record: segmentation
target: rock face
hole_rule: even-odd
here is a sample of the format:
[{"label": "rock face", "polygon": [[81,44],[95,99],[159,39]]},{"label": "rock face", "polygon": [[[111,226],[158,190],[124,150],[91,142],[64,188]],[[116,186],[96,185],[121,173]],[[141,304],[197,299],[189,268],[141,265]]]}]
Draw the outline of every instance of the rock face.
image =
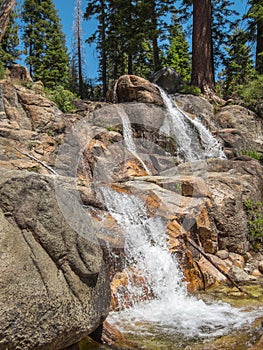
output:
[{"label": "rock face", "polygon": [[[168,113],[164,107],[158,89],[145,80],[135,76],[122,76],[108,95],[111,100],[117,96],[119,103],[94,103],[83,101],[76,101],[76,113],[64,114],[50,101],[46,98],[41,88],[28,89],[5,80],[0,82],[0,266],[1,271],[0,308],[0,349],[60,349],[72,344],[85,337],[101,324],[107,315],[110,298],[108,277],[111,281],[111,307],[117,309],[137,301],[136,296],[126,297],[127,286],[132,281],[146,299],[153,296],[141,271],[125,264],[124,244],[125,235],[121,227],[107,209],[100,192],[102,185],[138,197],[145,205],[149,218],[158,215],[163,222],[168,251],[177,256],[190,292],[226,281],[225,277],[194,249],[186,239],[191,239],[217,264],[226,272],[241,282],[260,277],[262,255],[255,256],[250,245],[248,220],[244,205],[245,200],[262,201],[263,193],[263,171],[260,163],[249,157],[239,157],[239,153],[252,139],[255,150],[262,151],[262,121],[254,114],[239,106],[225,106],[215,114],[213,106],[202,97],[178,95],[173,96],[178,106],[194,118],[198,117],[223,143],[229,159],[206,159],[182,164],[173,132],[167,126]],[[46,164],[60,175],[51,176]],[[117,296],[120,291],[124,296],[121,306]],[[128,145],[132,139],[134,145]]]},{"label": "rock face", "polygon": [[139,102],[155,104],[160,106],[164,105],[163,101],[160,95],[159,90],[148,81],[144,79],[137,76],[131,75],[122,75],[114,84],[114,85],[109,92],[107,99],[112,102],[119,102],[117,103],[126,102],[132,102],[136,101]]},{"label": "rock face", "polygon": [[[26,172],[8,171],[0,170],[0,212],[1,232],[0,237],[1,243],[0,266],[1,270],[0,293],[0,349],[60,349],[76,342],[88,335],[106,318],[109,305],[109,287],[107,274],[102,257],[102,253],[92,227],[82,226],[77,233],[69,225],[63,216],[58,205],[54,185],[54,179],[48,176],[43,176]],[[67,184],[67,179],[63,179],[63,184]],[[76,216],[76,220],[82,219]]]}]

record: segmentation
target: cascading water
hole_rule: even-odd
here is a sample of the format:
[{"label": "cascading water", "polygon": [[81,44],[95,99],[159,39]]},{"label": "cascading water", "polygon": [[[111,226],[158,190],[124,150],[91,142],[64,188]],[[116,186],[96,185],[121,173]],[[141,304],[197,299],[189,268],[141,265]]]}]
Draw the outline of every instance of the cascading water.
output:
[{"label": "cascading water", "polygon": [[[156,329],[170,337],[181,335],[186,338],[219,336],[233,329],[239,328],[247,322],[252,320],[252,316],[223,303],[206,304],[202,301],[187,295],[186,285],[183,281],[183,275],[175,258],[168,252],[167,241],[164,224],[159,217],[149,218],[145,207],[142,201],[133,195],[123,194],[107,188],[103,188],[102,193],[108,210],[122,228],[125,239],[125,253],[127,266],[133,266],[136,271],[142,271],[148,288],[155,298],[146,302],[140,302],[123,311],[110,314],[110,321],[114,322],[120,329],[132,332],[154,335]],[[131,295],[143,292],[131,283],[127,287],[127,292]]]},{"label": "cascading water", "polygon": [[134,142],[132,130],[130,121],[128,116],[124,110],[121,106],[117,106],[117,110],[120,117],[122,121],[123,131],[123,136],[125,145],[130,152],[131,153],[132,153],[134,157],[138,159],[149,176],[151,173],[148,168],[137,152],[136,146]]},{"label": "cascading water", "polygon": [[168,115],[166,120],[160,131],[168,135],[173,135],[173,136],[177,142],[179,150],[179,155],[182,157],[184,161],[191,161],[209,158],[225,158],[225,154],[222,150],[220,143],[215,139],[211,133],[202,123],[197,117],[192,119],[180,110],[165,92],[161,88],[157,86],[160,92],[167,109]]}]

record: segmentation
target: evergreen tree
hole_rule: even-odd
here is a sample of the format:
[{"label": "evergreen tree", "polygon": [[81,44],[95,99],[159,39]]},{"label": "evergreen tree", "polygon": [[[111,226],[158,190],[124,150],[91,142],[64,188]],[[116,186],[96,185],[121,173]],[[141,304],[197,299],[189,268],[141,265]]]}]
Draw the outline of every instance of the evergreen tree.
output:
[{"label": "evergreen tree", "polygon": [[188,42],[186,40],[182,27],[178,22],[177,16],[174,16],[172,22],[173,22],[170,29],[170,33],[169,40],[170,42],[167,54],[165,58],[165,64],[175,69],[178,74],[182,77],[185,82],[189,82],[191,73],[191,62]]},{"label": "evergreen tree", "polygon": [[107,24],[107,4],[108,6],[107,0],[100,0],[94,1],[92,0],[88,0],[86,10],[84,14],[84,19],[88,20],[94,17],[98,20],[98,27],[94,34],[90,36],[87,40],[88,43],[96,42],[98,55],[99,55],[99,71],[100,75],[99,78],[102,82],[102,94],[105,98],[108,88],[108,82],[107,65],[108,61],[106,36]]},{"label": "evergreen tree", "polygon": [[105,87],[107,87],[108,82],[115,79],[122,74],[138,74],[147,77],[153,71],[159,69],[162,64],[163,56],[161,48],[161,42],[166,34],[167,26],[163,18],[171,9],[174,1],[170,0],[154,0],[140,1],[130,0],[126,1],[122,0],[101,0],[93,1],[89,0],[85,15],[86,20],[96,17],[99,23],[97,31],[87,40],[90,42],[96,42],[100,61],[100,77],[102,81],[104,93],[106,93]]},{"label": "evergreen tree", "polygon": [[256,42],[256,69],[258,73],[262,74],[263,72],[263,0],[248,0],[248,4],[250,5],[248,12],[245,17],[248,21],[248,37],[253,40],[252,41]]},{"label": "evergreen tree", "polygon": [[222,73],[223,81],[223,90],[224,98],[232,98],[236,96],[243,87],[243,86],[248,84],[251,79],[255,76],[255,72],[253,66],[253,62],[251,49],[247,44],[247,40],[246,33],[238,27],[230,37],[229,44],[226,49],[228,56],[224,63],[225,67]]},{"label": "evergreen tree", "polygon": [[0,44],[0,60],[2,61],[3,65],[7,66],[12,64],[16,62],[19,58],[22,52],[22,51],[17,48],[19,44],[19,37],[18,32],[19,28],[17,23],[16,21],[17,17],[17,13],[14,9],[10,14],[10,19],[8,24],[6,30],[5,34]]},{"label": "evergreen tree", "polygon": [[29,66],[31,76],[36,80],[42,80],[45,86],[51,88],[57,85],[62,85],[63,87],[67,87],[69,82],[69,55],[68,57],[65,41],[65,35],[63,34],[61,24],[52,0],[25,0],[23,6],[22,17],[25,24],[23,38],[27,54],[26,62]]}]

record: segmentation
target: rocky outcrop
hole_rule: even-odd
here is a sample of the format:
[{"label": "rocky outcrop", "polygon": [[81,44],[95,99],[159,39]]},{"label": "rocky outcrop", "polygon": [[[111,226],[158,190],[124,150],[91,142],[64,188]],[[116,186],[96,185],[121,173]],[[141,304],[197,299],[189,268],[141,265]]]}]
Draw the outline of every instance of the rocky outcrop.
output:
[{"label": "rocky outcrop", "polygon": [[235,105],[230,105],[222,108],[215,114],[214,120],[216,124],[220,129],[218,130],[217,135],[222,139],[224,143],[224,147],[229,151],[233,150],[240,151],[250,150],[248,151],[263,151],[263,122],[262,118],[260,118],[253,112],[241,106]]},{"label": "rocky outcrop", "polygon": [[[128,193],[142,200],[150,217],[159,216],[164,224],[169,251],[178,258],[190,291],[195,291],[225,281],[225,277],[204,258],[186,239],[190,239],[224,271],[243,283],[262,276],[262,255],[255,256],[250,246],[248,220],[243,203],[247,200],[262,201],[263,175],[261,163],[248,157],[236,157],[239,151],[246,147],[248,140],[253,140],[256,150],[261,150],[262,124],[257,116],[240,107],[227,106],[217,112],[215,118],[213,106],[203,98],[189,95],[174,95],[177,104],[193,118],[199,117],[212,132],[222,139],[230,159],[209,159],[187,163],[178,158],[178,147],[171,132],[166,123],[167,114],[157,88],[141,78],[125,75],[114,85],[120,103],[93,103],[85,101],[76,101],[76,113],[64,114],[50,101],[46,98],[41,88],[30,90],[7,81],[0,81],[0,200],[1,242],[0,267],[2,271],[1,291],[0,349],[8,347],[16,349],[58,349],[74,343],[83,338],[95,329],[107,315],[110,297],[107,278],[107,273],[111,281],[111,307],[116,310],[137,300],[137,296],[126,297],[126,287],[131,281],[138,288],[145,299],[153,297],[141,270],[125,264],[124,244],[125,236],[122,229],[107,209],[100,192],[102,186],[108,186],[120,192]],[[127,149],[125,130],[123,120],[128,120],[136,151]],[[59,175],[53,176],[45,165],[49,165]],[[116,295],[121,292],[124,296],[121,306]]]},{"label": "rocky outcrop", "polygon": [[[58,203],[59,190],[52,177],[24,172],[0,170],[0,213],[1,231],[0,238],[1,242],[0,267],[1,271],[0,292],[0,349],[60,349],[77,342],[96,329],[107,316],[109,304],[109,293],[108,274],[105,268],[100,247],[96,239],[94,228],[90,226],[81,218],[79,210],[75,210],[74,219],[82,223],[77,231],[72,228],[62,213]],[[59,179],[70,191],[71,185],[67,178]]]},{"label": "rocky outcrop", "polygon": [[116,81],[108,93],[107,100],[115,103],[128,102],[140,102],[154,104],[161,106],[165,105],[164,104],[159,92],[158,88],[154,86],[147,80],[134,75],[123,75]]}]

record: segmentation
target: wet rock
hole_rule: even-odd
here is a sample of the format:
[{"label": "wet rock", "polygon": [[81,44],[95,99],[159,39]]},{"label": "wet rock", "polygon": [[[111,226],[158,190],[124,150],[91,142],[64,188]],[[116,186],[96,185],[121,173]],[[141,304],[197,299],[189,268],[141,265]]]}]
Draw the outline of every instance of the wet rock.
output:
[{"label": "wet rock", "polygon": [[176,94],[173,97],[174,100],[178,106],[178,107],[182,109],[189,114],[199,117],[207,128],[211,130],[216,130],[216,128],[213,122],[214,118],[214,108],[212,104],[206,99],[200,96]]}]

